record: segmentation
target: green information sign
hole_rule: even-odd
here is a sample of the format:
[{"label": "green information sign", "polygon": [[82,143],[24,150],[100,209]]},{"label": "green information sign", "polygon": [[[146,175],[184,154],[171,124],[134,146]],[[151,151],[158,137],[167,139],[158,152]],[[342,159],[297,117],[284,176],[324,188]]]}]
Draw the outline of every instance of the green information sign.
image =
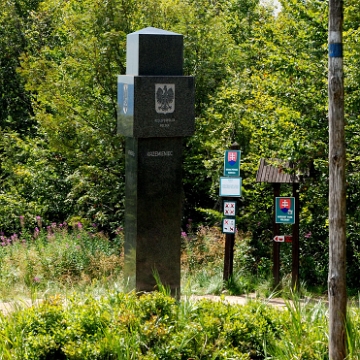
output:
[{"label": "green information sign", "polygon": [[240,163],[241,151],[239,150],[227,150],[225,151],[224,160],[224,176],[227,176],[240,177]]},{"label": "green information sign", "polygon": [[295,222],[295,198],[293,197],[276,197],[275,200],[275,223],[292,224],[296,223]]}]

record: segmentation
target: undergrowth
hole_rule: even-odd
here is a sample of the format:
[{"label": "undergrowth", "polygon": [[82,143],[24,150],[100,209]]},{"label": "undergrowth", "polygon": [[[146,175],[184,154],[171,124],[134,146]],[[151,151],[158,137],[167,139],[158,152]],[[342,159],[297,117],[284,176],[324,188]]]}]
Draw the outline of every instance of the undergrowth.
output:
[{"label": "undergrowth", "polygon": [[[111,240],[94,228],[86,229],[79,223],[70,229],[66,224],[52,224],[45,228],[40,226],[31,234],[23,233],[9,237],[1,236],[0,257],[0,296],[3,301],[13,300],[6,308],[5,314],[0,314],[0,358],[6,360],[112,359],[203,359],[282,360],[297,359],[328,360],[328,326],[327,309],[323,302],[304,300],[303,292],[292,293],[289,278],[285,276],[278,290],[272,289],[269,262],[262,258],[257,265],[256,275],[246,270],[249,260],[249,234],[236,233],[234,253],[234,272],[230,280],[223,282],[223,268],[224,236],[217,228],[201,227],[195,231],[182,232],[182,294],[186,296],[179,301],[169,296],[169,291],[158,279],[160,292],[146,294],[124,293],[122,276],[123,256],[123,234],[120,228]],[[358,360],[360,315],[358,304],[350,308],[347,323],[348,360]],[[245,306],[229,305],[224,295],[237,295],[251,292],[258,295]],[[279,296],[286,297],[286,310],[278,310],[267,305],[266,298]],[[192,294],[220,294],[220,302],[206,300],[196,301],[189,299]],[[31,301],[13,301],[30,297]]]},{"label": "undergrowth", "polygon": [[80,290],[92,285],[101,283],[105,286],[114,282],[120,282],[123,263],[123,235],[120,230],[111,242],[103,233],[84,229],[79,222],[74,228],[68,228],[67,224],[53,224],[45,228],[41,226],[37,227],[32,235],[26,232],[17,235],[15,234],[10,237],[0,236],[0,270],[2,274],[0,278],[0,298],[5,301],[23,297],[27,298],[33,297],[35,293],[40,297],[74,289]]}]

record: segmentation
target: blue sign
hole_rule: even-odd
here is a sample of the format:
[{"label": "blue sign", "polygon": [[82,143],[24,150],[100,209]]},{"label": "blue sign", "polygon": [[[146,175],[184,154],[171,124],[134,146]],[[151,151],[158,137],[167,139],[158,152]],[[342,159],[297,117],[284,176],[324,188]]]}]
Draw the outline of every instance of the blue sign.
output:
[{"label": "blue sign", "polygon": [[239,150],[227,150],[225,151],[224,160],[224,176],[228,176],[239,177],[240,175],[240,165],[241,151]]},{"label": "blue sign", "polygon": [[296,223],[295,222],[295,198],[293,197],[276,197],[275,200],[275,223],[292,224]]}]

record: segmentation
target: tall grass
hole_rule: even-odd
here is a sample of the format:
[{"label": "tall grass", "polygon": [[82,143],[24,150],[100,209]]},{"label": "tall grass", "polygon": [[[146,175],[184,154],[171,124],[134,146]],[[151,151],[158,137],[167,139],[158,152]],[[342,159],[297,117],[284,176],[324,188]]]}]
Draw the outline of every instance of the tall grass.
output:
[{"label": "tall grass", "polygon": [[321,302],[313,303],[309,301],[304,301],[300,299],[297,293],[293,293],[291,300],[286,300],[286,306],[287,310],[286,314],[288,321],[284,324],[281,337],[281,341],[274,342],[271,346],[272,359],[282,360],[295,359],[310,359],[317,360],[328,359],[328,326],[327,307]]},{"label": "tall grass", "polygon": [[1,235],[0,240],[0,270],[2,274],[0,278],[0,298],[3,302],[21,297],[32,297],[35,293],[39,296],[50,295],[74,289],[83,289],[98,282],[105,284],[116,282],[121,282],[121,272],[123,263],[122,248],[123,236],[121,232],[117,234],[114,240],[110,241],[104,234],[93,231],[85,230],[80,223],[70,230],[66,224],[53,224],[45,228],[37,227],[33,234],[25,233],[8,237]]},{"label": "tall grass", "polygon": [[[41,218],[37,218],[38,225],[32,233],[28,233],[23,226],[23,233],[0,237],[0,269],[2,273],[0,280],[0,300],[7,301],[16,298],[42,297],[60,292],[84,291],[91,286],[98,289],[109,287],[123,288],[122,270],[123,262],[123,233],[121,228],[111,241],[94,227],[85,230],[80,222],[71,227],[66,224],[59,224],[53,223],[46,227],[41,224]],[[246,269],[248,246],[248,235],[241,233],[236,234],[234,253],[234,274],[228,282],[223,282],[224,245],[225,237],[218,228],[201,226],[197,230],[189,226],[188,233],[182,233],[182,248],[181,257],[182,283],[181,287],[184,294],[225,294],[234,295],[252,292],[256,290],[266,296],[271,293],[271,283],[268,276],[270,269],[270,263],[263,260],[258,266],[260,270],[257,275],[251,274]]]},{"label": "tall grass", "polygon": [[[182,278],[182,289],[185,294],[219,294],[226,293],[230,295],[234,295],[248,293],[254,291],[260,282],[259,277],[251,274],[243,268],[246,256],[248,243],[248,239],[246,235],[242,233],[236,233],[235,239],[234,256],[234,268],[233,275],[227,282],[223,282],[225,236],[218,228],[201,226],[197,230],[182,235],[182,254],[181,258]],[[266,281],[264,276],[260,281]]]}]

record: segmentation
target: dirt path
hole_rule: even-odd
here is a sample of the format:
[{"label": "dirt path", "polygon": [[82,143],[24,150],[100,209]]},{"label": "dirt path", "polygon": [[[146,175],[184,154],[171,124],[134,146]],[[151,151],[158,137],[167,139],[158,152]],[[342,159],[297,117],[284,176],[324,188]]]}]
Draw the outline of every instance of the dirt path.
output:
[{"label": "dirt path", "polygon": [[233,296],[226,296],[204,295],[201,296],[197,295],[191,295],[188,299],[197,301],[195,300],[207,299],[215,301],[223,301],[226,303],[233,304],[237,304],[244,305],[250,301],[254,301],[257,300],[275,307],[280,308],[286,308],[286,305],[283,299],[279,298],[263,299],[257,298],[255,294],[247,294],[249,295]]},{"label": "dirt path", "polygon": [[34,300],[34,301],[27,299],[23,299],[25,300],[17,300],[10,302],[0,302],[0,311],[4,314],[17,310],[38,305],[42,300]]},{"label": "dirt path", "polygon": [[[247,294],[249,295],[233,296],[227,296],[205,295],[200,295],[182,296],[182,299],[188,299],[191,301],[197,301],[203,299],[208,299],[214,301],[222,301],[229,304],[235,304],[244,305],[250,301],[254,301],[257,300],[275,307],[280,308],[286,308],[286,305],[283,299],[279,298],[266,299],[262,299],[256,298],[256,294]],[[0,302],[0,311],[4,314],[17,310],[38,305],[42,300],[38,300],[32,301],[27,299],[25,300],[18,300],[11,302]]]}]

